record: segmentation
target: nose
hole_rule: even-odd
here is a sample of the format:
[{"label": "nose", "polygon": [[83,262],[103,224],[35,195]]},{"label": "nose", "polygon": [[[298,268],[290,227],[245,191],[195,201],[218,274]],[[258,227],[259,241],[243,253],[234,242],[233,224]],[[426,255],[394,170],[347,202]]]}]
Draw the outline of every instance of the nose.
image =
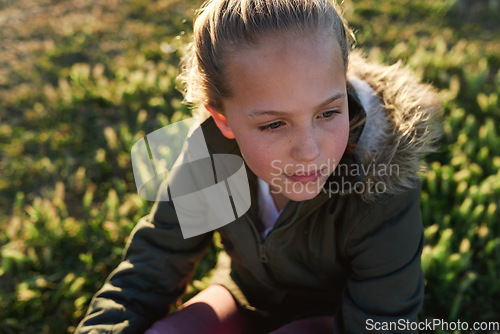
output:
[{"label": "nose", "polygon": [[292,157],[296,160],[300,162],[310,162],[315,160],[320,154],[320,146],[318,141],[315,137],[313,129],[303,129],[295,133],[293,141],[294,145],[291,152]]}]

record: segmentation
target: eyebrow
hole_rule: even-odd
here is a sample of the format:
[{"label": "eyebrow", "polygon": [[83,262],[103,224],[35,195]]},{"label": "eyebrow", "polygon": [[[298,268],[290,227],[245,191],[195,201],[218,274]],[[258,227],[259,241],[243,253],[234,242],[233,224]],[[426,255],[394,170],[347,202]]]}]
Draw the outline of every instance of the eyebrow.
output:
[{"label": "eyebrow", "polygon": [[[266,115],[273,116],[280,116],[285,115],[288,113],[287,112],[271,110],[254,110],[252,111],[245,116],[249,118]],[[339,92],[335,94],[335,95],[320,103],[315,109],[318,109],[327,105],[339,99],[344,98],[346,94],[343,92]]]}]

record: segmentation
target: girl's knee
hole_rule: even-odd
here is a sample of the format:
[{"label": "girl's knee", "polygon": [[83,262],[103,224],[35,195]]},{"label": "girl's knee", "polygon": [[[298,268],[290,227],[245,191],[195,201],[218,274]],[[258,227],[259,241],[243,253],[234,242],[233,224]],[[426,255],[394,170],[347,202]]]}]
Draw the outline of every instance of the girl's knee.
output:
[{"label": "girl's knee", "polygon": [[144,334],[183,333],[204,333],[208,334],[217,333],[240,333],[243,329],[243,319],[237,305],[229,291],[223,287],[218,285],[214,285],[201,292],[184,304],[175,312],[153,324],[153,326]]}]

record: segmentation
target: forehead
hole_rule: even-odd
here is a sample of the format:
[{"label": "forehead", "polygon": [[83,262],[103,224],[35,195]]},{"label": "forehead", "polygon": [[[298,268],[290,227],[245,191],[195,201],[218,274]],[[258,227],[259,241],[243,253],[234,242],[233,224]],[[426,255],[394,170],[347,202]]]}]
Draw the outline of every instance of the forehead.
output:
[{"label": "forehead", "polygon": [[238,108],[268,108],[280,110],[293,108],[308,107],[311,103],[315,104],[331,96],[332,91],[345,91],[345,77],[344,66],[339,45],[334,38],[311,34],[312,35],[283,34],[279,35],[272,35],[262,38],[256,45],[243,47],[232,52],[226,59],[227,79],[232,95],[223,101],[224,106],[238,104]]}]

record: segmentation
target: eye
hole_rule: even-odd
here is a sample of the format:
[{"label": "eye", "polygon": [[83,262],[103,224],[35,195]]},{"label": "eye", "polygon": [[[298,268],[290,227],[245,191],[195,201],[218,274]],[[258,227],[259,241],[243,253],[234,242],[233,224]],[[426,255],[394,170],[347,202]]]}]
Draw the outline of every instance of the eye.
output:
[{"label": "eye", "polygon": [[328,110],[322,113],[321,113],[319,117],[322,118],[327,119],[331,118],[336,114],[340,114],[340,111],[338,109],[334,109],[332,110]]},{"label": "eye", "polygon": [[270,131],[275,130],[279,128],[283,125],[283,122],[281,121],[277,121],[273,122],[263,126],[260,126],[259,129],[261,131]]}]

